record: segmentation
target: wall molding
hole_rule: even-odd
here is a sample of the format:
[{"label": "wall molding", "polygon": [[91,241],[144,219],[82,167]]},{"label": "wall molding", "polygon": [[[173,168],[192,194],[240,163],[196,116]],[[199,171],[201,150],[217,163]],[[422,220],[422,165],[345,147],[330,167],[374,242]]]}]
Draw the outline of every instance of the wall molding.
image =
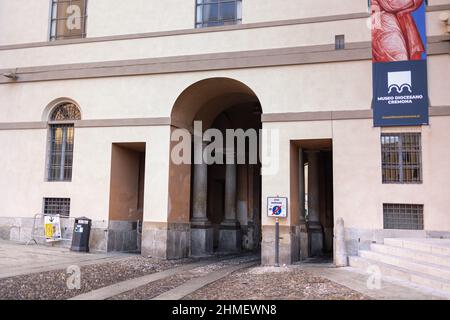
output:
[{"label": "wall molding", "polygon": [[[320,63],[355,61],[362,60],[370,60],[372,56],[371,45],[370,41],[347,43],[344,50],[335,50],[334,44],[258,50],[194,55],[170,57],[100,62],[71,64],[48,66],[27,67],[14,69],[0,69],[0,74],[10,72],[16,72],[19,80],[12,80],[5,77],[0,77],[0,84],[13,84],[27,82],[63,80],[146,75],[189,72],[238,69],[309,64]],[[434,36],[427,39],[429,55],[449,54],[450,50],[449,36]]]},{"label": "wall molding", "polygon": [[450,4],[442,4],[440,5],[431,5],[426,7],[427,12],[443,11],[450,10]]},{"label": "wall molding", "polygon": [[[170,117],[152,117],[150,118],[134,118],[112,119],[104,119],[86,120],[82,120],[70,122],[74,124],[75,128],[90,128],[113,127],[128,127],[151,126],[163,126],[170,125],[171,121]],[[0,123],[0,130],[12,130],[35,129],[47,129],[49,123],[44,121],[40,121],[38,122],[6,122]]]},{"label": "wall molding", "polygon": [[[360,110],[354,110],[332,111],[304,112],[278,113],[262,114],[262,123],[279,122],[291,122],[314,121],[348,120],[361,119],[373,119],[373,113],[372,109],[364,109]],[[430,117],[446,116],[450,116],[450,106],[433,106],[429,108],[429,113]]]},{"label": "wall molding", "polygon": [[74,125],[77,128],[85,128],[108,127],[126,127],[149,126],[161,126],[170,125],[171,121],[170,117],[156,117],[154,118],[140,118],[118,119],[108,119],[88,120],[84,120],[76,121]]},{"label": "wall molding", "polygon": [[37,122],[6,122],[0,123],[0,130],[27,130],[42,129],[46,129],[47,127],[47,122],[44,122],[41,121]]},{"label": "wall molding", "polygon": [[278,20],[274,21],[250,23],[234,25],[222,26],[203,28],[195,28],[174,30],[166,31],[150,32],[131,34],[118,35],[94,37],[89,37],[81,39],[74,39],[40,42],[16,44],[6,45],[0,46],[0,50],[11,50],[32,48],[41,47],[91,43],[127,40],[132,40],[159,37],[164,37],[196,34],[243,30],[286,26],[317,23],[332,22],[337,21],[368,18],[370,13],[364,12],[356,13],[324,16],[294,19]]},{"label": "wall molding", "polygon": [[[361,109],[359,110],[320,111],[306,112],[276,113],[270,113],[262,114],[262,123],[279,122],[319,121],[342,120],[367,119],[373,119],[373,114],[371,109]],[[82,120],[73,122],[76,128],[90,128],[113,127],[126,127],[149,126],[171,126],[172,122],[170,117],[151,117],[149,118],[133,118],[111,119]],[[0,130],[22,130],[47,129],[48,123],[44,121],[36,121],[34,122],[0,122]],[[430,117],[446,116],[450,116],[450,106],[434,106],[429,108]]]}]

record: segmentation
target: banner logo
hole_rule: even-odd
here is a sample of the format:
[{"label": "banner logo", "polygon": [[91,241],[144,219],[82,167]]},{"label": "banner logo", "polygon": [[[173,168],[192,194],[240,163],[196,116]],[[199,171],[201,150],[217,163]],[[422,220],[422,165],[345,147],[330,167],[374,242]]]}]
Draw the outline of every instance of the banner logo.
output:
[{"label": "banner logo", "polygon": [[412,88],[411,71],[402,71],[400,72],[389,72],[388,75],[388,93],[390,94],[394,88],[398,93],[403,93],[403,90],[406,89],[411,93],[412,93]]}]

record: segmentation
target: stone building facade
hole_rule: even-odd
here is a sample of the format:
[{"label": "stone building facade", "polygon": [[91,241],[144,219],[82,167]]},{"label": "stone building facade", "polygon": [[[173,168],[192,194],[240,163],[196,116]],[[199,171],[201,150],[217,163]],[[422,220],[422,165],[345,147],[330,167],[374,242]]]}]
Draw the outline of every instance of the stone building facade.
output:
[{"label": "stone building facade", "polygon": [[[428,77],[430,102],[430,122],[429,126],[380,128],[373,126],[372,100],[370,7],[366,0],[296,0],[232,0],[205,4],[202,0],[130,1],[108,0],[74,0],[67,2],[44,0],[0,0],[0,222],[0,239],[26,242],[31,238],[35,221],[35,234],[42,235],[42,217],[35,214],[56,213],[70,217],[63,220],[63,238],[70,238],[74,217],[85,216],[93,220],[90,249],[102,251],[141,251],[143,255],[172,259],[221,251],[261,250],[263,264],[274,263],[274,219],[267,216],[267,198],[273,196],[288,197],[288,216],[280,221],[280,262],[288,264],[309,256],[333,253],[334,223],[343,218],[348,254],[354,254],[374,241],[382,242],[385,237],[450,237],[449,165],[450,153],[450,49],[448,27],[439,17],[450,10],[450,0],[429,0],[427,10]],[[194,137],[194,121],[202,122],[202,130],[253,129],[257,132],[276,132],[277,143],[270,159],[251,164],[178,164],[171,159],[179,129]],[[200,143],[200,149],[192,147],[191,158],[208,146]],[[402,178],[386,179],[393,171],[402,173]],[[264,170],[271,161],[276,163],[276,170]],[[400,150],[408,142],[413,151]],[[263,155],[267,145],[262,143]]]}]

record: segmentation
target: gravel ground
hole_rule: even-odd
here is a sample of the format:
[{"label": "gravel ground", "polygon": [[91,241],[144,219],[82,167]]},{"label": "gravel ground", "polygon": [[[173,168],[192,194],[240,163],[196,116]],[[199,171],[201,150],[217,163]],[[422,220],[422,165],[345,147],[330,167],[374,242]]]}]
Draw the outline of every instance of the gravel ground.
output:
[{"label": "gravel ground", "polygon": [[280,298],[284,300],[364,300],[369,298],[357,292],[323,278],[312,275],[295,267],[280,268],[266,267],[255,267],[238,271],[195,292],[185,297],[184,300],[279,300]]},{"label": "gravel ground", "polygon": [[[320,277],[315,276],[294,266],[277,268],[269,267],[256,267],[240,270],[189,295],[184,299],[199,300],[214,300],[247,299],[251,300],[280,299],[278,298],[300,300],[318,299],[331,300],[336,299],[359,300],[368,298],[350,289]],[[65,299],[122,281],[161,271],[195,261],[191,258],[177,261],[167,261],[137,256],[118,261],[81,267],[81,290],[69,290],[66,285],[66,281],[69,275],[63,270],[19,276],[4,279],[0,279],[0,300],[10,299],[19,300],[31,299],[40,300]],[[224,259],[217,261],[149,284],[127,292],[112,298],[112,300],[131,300],[151,299],[188,281],[228,266],[244,263],[254,259],[253,255]]]},{"label": "gravel ground", "polygon": [[63,270],[32,274],[0,279],[0,300],[40,300],[65,299],[122,281],[161,271],[178,266],[182,264],[193,262],[193,259],[188,259],[173,261],[167,261],[150,258],[135,256],[118,261],[92,265],[81,266],[81,290],[68,290],[66,282],[69,275]]},{"label": "gravel ground", "polygon": [[148,300],[177,287],[192,279],[207,275],[207,274],[226,267],[247,262],[255,259],[257,256],[250,255],[212,263],[205,266],[195,268],[191,270],[157,281],[113,297],[109,300]]}]

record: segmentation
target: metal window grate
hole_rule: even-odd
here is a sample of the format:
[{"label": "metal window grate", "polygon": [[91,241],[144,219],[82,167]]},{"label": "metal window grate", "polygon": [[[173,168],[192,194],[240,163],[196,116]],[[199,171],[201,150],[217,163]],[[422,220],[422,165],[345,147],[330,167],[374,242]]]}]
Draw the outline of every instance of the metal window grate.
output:
[{"label": "metal window grate", "polygon": [[335,48],[336,50],[340,50],[345,49],[345,35],[336,35],[335,38]]},{"label": "metal window grate", "polygon": [[67,218],[70,214],[70,198],[44,198],[44,214],[50,214],[54,215],[58,214],[62,216],[67,216]]},{"label": "metal window grate", "polygon": [[402,133],[400,134],[381,134],[382,156],[382,179],[383,183],[422,183],[422,170],[421,147],[421,133]]},{"label": "metal window grate", "polygon": [[71,39],[82,38],[86,37],[87,4],[87,0],[52,0],[51,24],[50,29],[50,40]]},{"label": "metal window grate", "polygon": [[238,24],[242,22],[242,0],[197,0],[196,5],[196,28],[210,27],[215,26],[231,25]]},{"label": "metal window grate", "polygon": [[424,206],[416,204],[383,204],[383,215],[384,229],[395,229],[418,230],[424,230],[423,210]]},{"label": "metal window grate", "polygon": [[52,124],[50,126],[49,145],[50,143],[49,153],[48,176],[48,181],[70,181],[72,177],[73,150],[74,138],[74,127],[70,124]]},{"label": "metal window grate", "polygon": [[75,104],[71,103],[65,103],[58,105],[52,112],[50,118],[51,121],[63,121],[76,120],[80,120],[81,118],[81,113],[79,109]]}]

